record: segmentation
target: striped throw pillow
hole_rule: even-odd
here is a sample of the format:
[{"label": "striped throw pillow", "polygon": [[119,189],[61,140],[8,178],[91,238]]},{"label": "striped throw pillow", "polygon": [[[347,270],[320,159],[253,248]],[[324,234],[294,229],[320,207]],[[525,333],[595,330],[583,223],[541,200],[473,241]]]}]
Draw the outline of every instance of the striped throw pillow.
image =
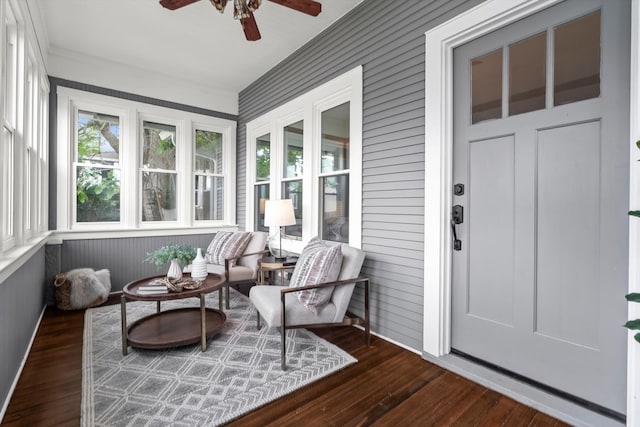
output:
[{"label": "striped throw pillow", "polygon": [[251,232],[218,232],[208,246],[205,258],[207,262],[215,264],[224,265],[225,263],[225,259],[234,258],[242,254],[252,237]]},{"label": "striped throw pillow", "polygon": [[[314,237],[304,248],[297,262],[292,275],[290,285],[292,287],[298,287],[335,281],[338,278],[342,263],[342,253],[340,245],[330,246],[325,244],[319,238]],[[307,307],[313,314],[318,314],[318,309],[329,301],[333,292],[333,287],[313,289],[296,292],[299,301]]]}]

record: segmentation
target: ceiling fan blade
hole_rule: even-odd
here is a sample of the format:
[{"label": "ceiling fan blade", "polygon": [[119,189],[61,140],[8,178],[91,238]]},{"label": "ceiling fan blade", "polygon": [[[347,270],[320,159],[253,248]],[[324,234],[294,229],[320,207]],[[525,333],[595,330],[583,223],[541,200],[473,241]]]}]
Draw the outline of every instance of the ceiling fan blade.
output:
[{"label": "ceiling fan blade", "polygon": [[261,37],[253,12],[249,12],[249,17],[240,19],[240,20],[245,36],[248,41],[256,41],[262,38]]},{"label": "ceiling fan blade", "polygon": [[199,1],[200,0],[160,0],[159,3],[164,7],[170,10],[175,10],[177,9]]},{"label": "ceiling fan blade", "polygon": [[313,0],[270,0],[271,2],[279,4],[309,15],[313,16],[317,16],[321,11],[321,3]]}]

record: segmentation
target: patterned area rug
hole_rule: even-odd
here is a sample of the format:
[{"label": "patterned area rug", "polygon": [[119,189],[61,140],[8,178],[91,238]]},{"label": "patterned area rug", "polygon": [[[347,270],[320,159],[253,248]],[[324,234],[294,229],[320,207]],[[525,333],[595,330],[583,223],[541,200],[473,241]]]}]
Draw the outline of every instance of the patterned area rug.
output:
[{"label": "patterned area rug", "polygon": [[[203,353],[199,344],[164,350],[129,349],[127,357],[122,355],[120,329],[120,305],[105,306],[86,310],[85,318],[83,358],[83,384],[81,425],[86,426],[209,426],[221,425],[310,383],[356,362],[349,354],[306,330],[289,330],[286,371],[280,370],[279,329],[263,327],[259,332],[256,328],[256,312],[248,298],[232,289],[231,310],[226,310],[227,321],[219,336],[208,340],[208,349]],[[127,320],[130,325],[136,318],[155,312],[155,303],[129,302],[127,306]],[[163,302],[163,310],[188,306],[199,306],[199,299],[191,299]],[[207,307],[218,308],[218,292],[207,295]]]}]

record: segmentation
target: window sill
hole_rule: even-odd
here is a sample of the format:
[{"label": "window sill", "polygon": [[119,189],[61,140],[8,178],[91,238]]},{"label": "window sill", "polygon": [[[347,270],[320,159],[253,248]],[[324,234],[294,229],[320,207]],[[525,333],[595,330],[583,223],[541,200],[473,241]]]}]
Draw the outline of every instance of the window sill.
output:
[{"label": "window sill", "polygon": [[190,235],[199,234],[206,234],[221,231],[238,231],[238,225],[222,225],[216,226],[208,225],[206,226],[174,227],[160,228],[150,228],[98,230],[75,230],[53,231],[47,243],[52,244],[61,244],[66,240],[80,240],[141,237],[164,236]]},{"label": "window sill", "polygon": [[9,250],[0,257],[0,285],[6,280],[31,258],[36,252],[46,244],[51,233],[52,232],[45,232],[31,239],[24,244],[13,248]]}]

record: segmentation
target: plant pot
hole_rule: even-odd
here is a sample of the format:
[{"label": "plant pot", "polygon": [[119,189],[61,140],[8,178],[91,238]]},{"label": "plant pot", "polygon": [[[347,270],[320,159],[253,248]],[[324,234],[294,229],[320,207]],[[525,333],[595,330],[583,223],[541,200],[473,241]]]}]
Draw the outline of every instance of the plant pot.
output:
[{"label": "plant pot", "polygon": [[167,273],[167,277],[168,279],[179,280],[182,278],[182,269],[180,265],[179,261],[176,257],[170,261],[172,262],[171,263],[169,269]]}]

